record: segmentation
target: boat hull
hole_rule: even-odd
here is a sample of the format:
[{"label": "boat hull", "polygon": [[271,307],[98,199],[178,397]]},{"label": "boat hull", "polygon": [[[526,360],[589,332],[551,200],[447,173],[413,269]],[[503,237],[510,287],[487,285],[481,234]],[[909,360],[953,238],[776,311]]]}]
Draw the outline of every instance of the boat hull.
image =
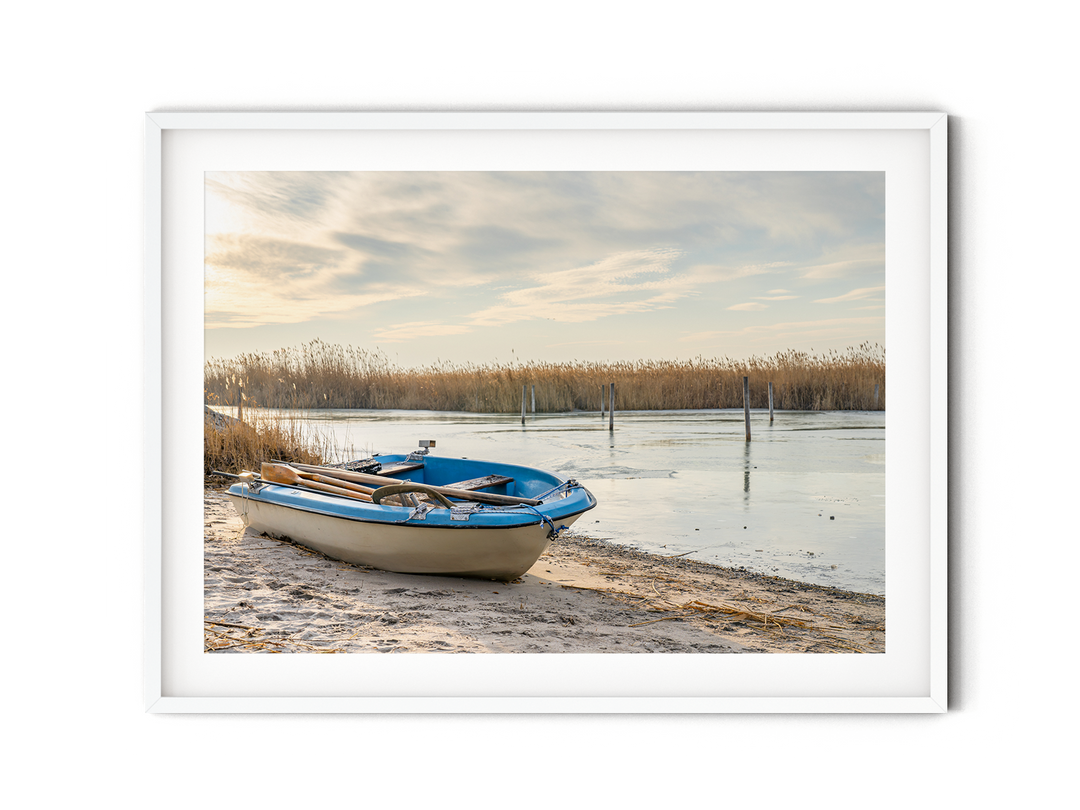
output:
[{"label": "boat hull", "polygon": [[408,478],[418,482],[425,474],[434,484],[443,467],[447,477],[492,471],[514,477],[513,494],[534,498],[546,493],[544,502],[534,507],[465,507],[456,514],[449,509],[433,509],[425,513],[405,507],[374,504],[312,491],[300,491],[270,484],[252,490],[245,483],[232,486],[227,494],[247,527],[275,538],[288,539],[341,561],[401,573],[460,576],[508,581],[518,578],[532,567],[558,531],[572,524],[581,514],[597,505],[594,496],[578,484],[551,492],[564,483],[552,474],[524,467],[475,461],[431,458],[428,470],[410,473]]}]

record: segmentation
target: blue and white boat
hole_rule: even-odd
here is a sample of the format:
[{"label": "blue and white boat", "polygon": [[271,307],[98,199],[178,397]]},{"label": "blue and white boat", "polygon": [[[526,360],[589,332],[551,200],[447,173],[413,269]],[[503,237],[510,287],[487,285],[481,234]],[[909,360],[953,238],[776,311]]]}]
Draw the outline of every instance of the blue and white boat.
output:
[{"label": "blue and white boat", "polygon": [[579,482],[528,466],[431,455],[426,448],[416,453],[375,457],[377,472],[300,465],[264,464],[260,476],[245,472],[227,493],[247,527],[277,538],[285,538],[339,560],[394,572],[472,577],[509,581],[520,577],[533,566],[559,532],[596,505],[596,498]]}]

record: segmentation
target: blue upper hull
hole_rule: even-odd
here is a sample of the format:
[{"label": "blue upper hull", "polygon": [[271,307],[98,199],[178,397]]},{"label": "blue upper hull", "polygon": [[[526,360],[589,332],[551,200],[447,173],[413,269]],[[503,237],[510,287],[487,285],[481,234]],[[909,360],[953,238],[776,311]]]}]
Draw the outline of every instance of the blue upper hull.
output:
[{"label": "blue upper hull", "polygon": [[[231,494],[294,509],[363,523],[461,529],[503,529],[547,523],[556,533],[562,521],[569,522],[597,504],[594,496],[577,482],[563,480],[552,473],[521,465],[428,455],[423,457],[423,467],[391,476],[396,479],[434,486],[448,486],[461,481],[492,475],[510,477],[512,482],[485,488],[480,491],[542,500],[539,505],[496,506],[466,501],[457,502],[454,509],[436,508],[428,510],[374,503],[267,483],[253,492],[245,484],[235,484],[228,490]],[[405,455],[378,456],[384,467],[408,459]]]}]

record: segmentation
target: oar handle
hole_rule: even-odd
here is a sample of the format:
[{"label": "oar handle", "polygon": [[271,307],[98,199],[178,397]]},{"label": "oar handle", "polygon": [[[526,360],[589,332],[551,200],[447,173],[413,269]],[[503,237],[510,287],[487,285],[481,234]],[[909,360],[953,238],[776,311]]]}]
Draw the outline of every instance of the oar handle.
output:
[{"label": "oar handle", "polygon": [[[311,491],[311,487],[306,485],[310,482],[303,481],[299,484],[283,483],[285,482],[262,478],[250,473],[251,479],[243,475],[238,475],[222,471],[214,470],[211,474],[238,480],[240,483],[244,483],[260,485],[270,485],[279,486],[304,491]],[[342,491],[340,492],[329,492],[325,493],[340,497],[356,498],[360,496],[356,493],[347,493]]]},{"label": "oar handle", "polygon": [[[261,466],[261,476],[264,481],[284,484],[304,486],[315,490],[348,497],[369,502],[373,501],[370,494],[332,485],[325,484],[318,481],[308,480],[295,470],[287,465],[263,462]],[[309,478],[318,476],[309,476]]]}]

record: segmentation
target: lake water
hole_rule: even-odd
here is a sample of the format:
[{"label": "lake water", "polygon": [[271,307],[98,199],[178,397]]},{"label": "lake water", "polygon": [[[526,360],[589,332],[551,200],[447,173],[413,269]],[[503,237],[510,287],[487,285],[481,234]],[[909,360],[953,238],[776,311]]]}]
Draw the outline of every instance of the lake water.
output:
[{"label": "lake water", "polygon": [[420,439],[435,439],[435,454],[522,463],[577,479],[595,494],[599,505],[574,523],[574,531],[662,555],[676,555],[812,583],[877,594],[885,593],[885,412],[809,412],[777,411],[770,425],[767,411],[751,410],[752,442],[746,443],[742,409],[616,412],[614,432],[598,412],[527,415],[524,427],[519,415],[393,410],[329,410],[294,412],[300,422],[333,441],[341,459],[380,453],[404,453],[417,448]]}]

